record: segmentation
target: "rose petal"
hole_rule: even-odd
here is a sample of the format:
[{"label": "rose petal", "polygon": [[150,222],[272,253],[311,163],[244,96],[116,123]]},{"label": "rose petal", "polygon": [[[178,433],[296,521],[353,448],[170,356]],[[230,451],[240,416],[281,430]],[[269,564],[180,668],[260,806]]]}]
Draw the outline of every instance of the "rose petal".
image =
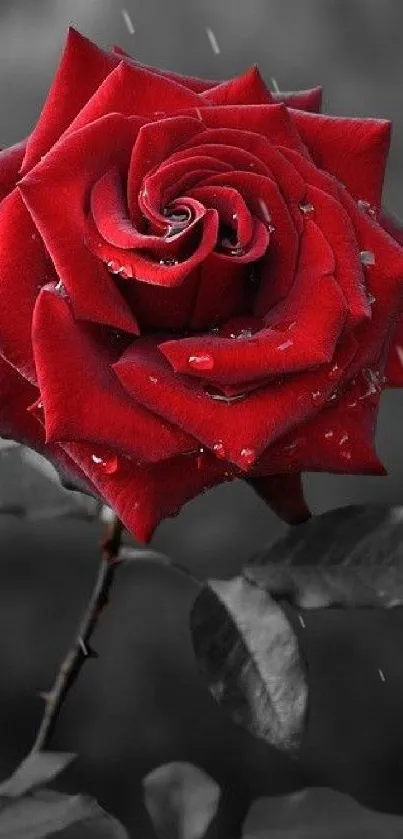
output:
[{"label": "rose petal", "polygon": [[333,117],[326,115],[319,115],[290,109],[293,121],[303,141],[308,148],[317,166],[334,174],[350,191],[358,199],[364,199],[376,208],[380,207],[382,191],[390,141],[391,123],[386,120]]},{"label": "rose petal", "polygon": [[39,119],[27,142],[27,147],[21,173],[26,174],[54,144],[65,130],[69,127],[76,116],[106,77],[118,64],[119,60],[116,56],[106,53],[70,26],[62,57],[48,94]]},{"label": "rose petal", "polygon": [[127,59],[134,65],[143,68],[156,75],[165,77],[181,84],[198,93],[200,93],[221,84],[221,81],[206,80],[196,77],[184,75],[168,70],[151,66],[139,61],[135,59],[118,45],[114,45],[113,52],[119,56],[123,56]]},{"label": "rose petal", "polygon": [[369,371],[364,371],[337,396],[330,401],[322,411],[290,431],[263,452],[256,465],[254,471],[259,475],[290,471],[298,473],[302,471],[382,475],[387,474],[374,449],[376,421],[380,398],[380,390],[374,387]]},{"label": "rose petal", "polygon": [[[385,371],[385,375],[387,380],[387,386],[392,387],[399,387],[403,386],[403,318],[400,318],[394,332],[387,363]],[[390,212],[383,211],[381,215],[380,222],[386,231],[401,245],[403,245],[403,224],[399,218]]]},{"label": "rose petal", "polygon": [[149,117],[161,109],[169,114],[173,111],[199,105],[199,97],[187,88],[162,76],[154,74],[144,68],[122,61],[116,68],[112,70],[95,91],[69,126],[66,133],[76,131],[99,118],[109,113],[118,113],[124,116]]},{"label": "rose petal", "polygon": [[308,154],[307,150],[302,141],[285,105],[281,104],[271,105],[249,105],[217,106],[208,108],[200,107],[195,111],[190,109],[185,112],[191,115],[196,114],[209,129],[221,129],[225,128],[257,133],[268,139],[271,144],[294,148],[302,154]]},{"label": "rose petal", "polygon": [[19,173],[26,149],[27,139],[20,142],[0,151],[0,201],[10,193],[15,186],[16,181],[19,179]]},{"label": "rose petal", "polygon": [[288,523],[294,525],[302,523],[308,520],[312,516],[305,500],[300,472],[295,474],[276,474],[260,477],[249,478],[248,482],[262,499],[266,503],[270,506],[277,515]]},{"label": "rose petal", "polygon": [[[93,448],[84,443],[76,444],[71,443],[64,446],[68,453],[90,478],[105,501],[116,513],[127,529],[140,541],[149,542],[160,521],[178,513],[183,505],[194,497],[228,479],[228,467],[207,452],[200,464],[200,455],[175,457],[161,462],[138,466],[129,459],[119,457],[115,473],[109,475],[103,468],[92,461]],[[107,452],[104,460],[107,464]]]},{"label": "rose petal", "polygon": [[243,74],[238,77],[223,82],[209,89],[201,94],[202,100],[216,106],[221,105],[229,106],[238,105],[264,105],[273,103],[273,98],[264,81],[257,66],[255,64]]},{"label": "rose petal", "polygon": [[31,336],[31,327],[33,311],[38,292],[42,285],[55,279],[55,273],[38,232],[16,188],[0,203],[0,351],[31,383],[36,384],[36,375]]},{"label": "rose petal", "polygon": [[47,442],[87,441],[94,445],[119,448],[121,452],[145,462],[152,462],[171,457],[179,453],[194,450],[196,444],[188,435],[158,418],[127,396],[111,368],[111,364],[118,356],[118,351],[96,339],[88,326],[76,322],[65,298],[61,298],[50,289],[45,289],[40,293],[35,309],[33,324],[33,340],[37,372],[45,413]]},{"label": "rose petal", "polygon": [[83,237],[85,223],[86,203],[89,189],[95,180],[114,165],[121,167],[127,166],[131,149],[137,130],[127,119],[113,113],[93,123],[80,131],[67,136],[20,182],[19,189],[45,244],[55,266],[57,274],[71,296],[75,317],[105,324],[136,333],[138,329],[135,320],[102,262],[93,255],[85,245]]},{"label": "rose petal", "polygon": [[280,91],[279,93],[275,92],[273,96],[274,101],[282,102],[291,108],[318,113],[321,111],[323,91],[323,87],[316,87],[311,89],[298,91]]},{"label": "rose petal", "polygon": [[174,118],[164,119],[154,123],[150,123],[142,127],[139,132],[132,152],[128,177],[127,194],[129,212],[134,224],[141,223],[142,213],[138,205],[138,201],[144,178],[146,174],[154,169],[182,144],[202,131],[203,127],[198,119],[179,116]]},{"label": "rose petal", "polygon": [[[298,267],[295,280],[291,290],[283,302],[268,312],[266,328],[242,340],[225,339],[212,335],[169,340],[158,346],[176,372],[199,377],[200,370],[189,365],[189,358],[208,354],[214,360],[211,369],[203,370],[203,377],[212,382],[223,382],[230,384],[258,379],[275,377],[287,373],[302,371],[331,361],[346,318],[346,306],[344,297],[332,275],[334,268],[334,255],[314,222],[307,220],[305,233],[302,238]],[[288,323],[294,323],[292,331],[288,329]],[[321,302],[320,308],[315,304],[319,298]],[[285,322],[285,329],[280,327]]]},{"label": "rose petal", "polygon": [[334,358],[337,365],[336,379],[331,379],[326,372],[316,370],[297,375],[288,381],[275,382],[246,396],[243,400],[229,404],[214,401],[203,389],[202,382],[175,374],[157,348],[155,342],[158,338],[138,338],[112,367],[125,388],[138,402],[191,434],[221,457],[248,471],[261,453],[268,445],[291,428],[318,412],[320,405],[312,397],[313,390],[320,389],[323,404],[334,389],[346,366],[356,352],[356,344],[348,333],[339,343]]},{"label": "rose petal", "polygon": [[33,401],[37,400],[38,390],[25,379],[0,356],[0,436],[13,440],[33,449],[70,474],[73,480],[83,483],[90,493],[96,489],[82,471],[63,450],[61,446],[56,444],[46,445],[43,426],[29,409]]}]

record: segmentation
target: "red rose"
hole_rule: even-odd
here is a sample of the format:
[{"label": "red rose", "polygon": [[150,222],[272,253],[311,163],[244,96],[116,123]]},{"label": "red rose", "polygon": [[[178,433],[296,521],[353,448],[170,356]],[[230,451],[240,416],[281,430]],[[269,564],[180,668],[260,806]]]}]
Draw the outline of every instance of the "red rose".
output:
[{"label": "red rose", "polygon": [[283,516],[295,522],[308,516],[299,480],[303,469],[381,474],[383,469],[373,450],[374,425],[393,331],[402,306],[403,250],[377,221],[391,128],[388,121],[329,117],[307,112],[320,106],[320,89],[276,97],[268,91],[256,68],[229,82],[205,82],[147,68],[122,55],[105,53],[71,30],[63,57],[38,123],[25,144],[3,152],[0,161],[0,319],[1,383],[0,432],[38,448],[105,499],[131,531],[147,541],[159,521],[206,488],[242,476]]}]

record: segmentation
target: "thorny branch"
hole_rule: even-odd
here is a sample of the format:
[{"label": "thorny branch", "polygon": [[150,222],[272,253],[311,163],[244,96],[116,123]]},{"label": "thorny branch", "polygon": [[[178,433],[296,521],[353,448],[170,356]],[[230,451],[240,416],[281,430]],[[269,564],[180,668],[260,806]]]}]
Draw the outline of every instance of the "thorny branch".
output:
[{"label": "thorny branch", "polygon": [[77,679],[84,663],[89,658],[99,657],[97,653],[91,648],[90,641],[103,609],[107,606],[116,571],[121,562],[120,551],[124,527],[119,518],[115,517],[107,524],[104,536],[100,544],[101,552],[101,561],[95,585],[88,605],[81,622],[76,639],[64,659],[51,690],[47,693],[41,694],[46,703],[44,714],[34,743],[31,750],[31,754],[47,748],[65,698]]}]

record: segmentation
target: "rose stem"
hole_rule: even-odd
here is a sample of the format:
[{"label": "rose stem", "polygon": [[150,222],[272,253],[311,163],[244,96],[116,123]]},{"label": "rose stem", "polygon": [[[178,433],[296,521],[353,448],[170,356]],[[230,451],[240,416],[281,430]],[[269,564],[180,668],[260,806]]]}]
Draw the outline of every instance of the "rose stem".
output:
[{"label": "rose stem", "polygon": [[119,518],[115,517],[106,525],[104,536],[100,544],[101,552],[101,560],[95,585],[80,625],[76,639],[64,659],[57,675],[53,686],[48,694],[43,694],[46,704],[42,720],[34,743],[31,749],[31,754],[38,752],[47,748],[64,701],[68,693],[74,684],[86,659],[98,656],[90,647],[90,641],[101,613],[109,601],[109,595],[114,579],[116,570],[121,563],[119,555],[124,527]]}]

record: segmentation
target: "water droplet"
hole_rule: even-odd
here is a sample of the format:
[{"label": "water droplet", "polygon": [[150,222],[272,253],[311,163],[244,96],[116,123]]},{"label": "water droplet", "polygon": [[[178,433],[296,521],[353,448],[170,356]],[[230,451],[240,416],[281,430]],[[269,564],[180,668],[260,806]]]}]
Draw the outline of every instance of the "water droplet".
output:
[{"label": "water droplet", "polygon": [[325,438],[328,439],[332,438],[334,436],[334,432],[333,430],[329,430],[325,432],[324,435]]},{"label": "water droplet", "polygon": [[214,365],[214,360],[211,355],[206,353],[207,354],[193,355],[188,358],[188,362],[189,366],[195,369],[202,370],[209,370],[213,369]]},{"label": "water droplet", "polygon": [[246,393],[232,395],[230,396],[210,389],[208,385],[203,388],[205,392],[208,397],[215,401],[221,402],[229,404],[243,400],[246,396]]},{"label": "water droplet", "polygon": [[59,280],[56,285],[55,284],[54,290],[59,296],[63,297],[67,297],[68,295],[67,289],[65,287],[61,280]]},{"label": "water droplet", "polygon": [[330,394],[327,400],[329,403],[333,402],[337,400],[339,396],[339,393],[336,389],[334,392]]},{"label": "water droplet", "polygon": [[382,669],[378,668],[378,671],[381,681],[384,682],[386,681],[386,678]]},{"label": "water droplet", "polygon": [[43,405],[42,401],[38,401],[36,405],[37,409],[41,410],[43,409]]},{"label": "water droplet", "polygon": [[340,373],[340,368],[338,364],[336,362],[329,371],[327,375],[330,380],[334,380],[338,378]]},{"label": "water droplet", "polygon": [[225,450],[222,441],[217,441],[217,442],[213,444],[213,450],[217,457],[224,458],[225,456]]},{"label": "water droplet", "polygon": [[370,292],[367,293],[367,298],[369,305],[373,305],[376,301],[376,297]]},{"label": "water droplet", "polygon": [[375,256],[373,252],[368,250],[364,250],[360,252],[360,257],[362,265],[371,266],[375,264]]},{"label": "water droplet", "polygon": [[97,455],[92,454],[91,458],[94,463],[101,468],[103,472],[109,475],[113,474],[117,471],[118,467],[118,460],[117,456],[113,454],[107,457],[101,457]]},{"label": "water droplet", "polygon": [[106,264],[110,273],[117,275],[120,274],[123,276],[133,276],[131,267],[121,265],[117,262],[113,260],[109,260]]},{"label": "water droplet", "polygon": [[299,621],[300,623],[303,628],[305,628],[305,622],[302,616],[300,614],[298,615]]},{"label": "water droplet", "polygon": [[340,439],[339,444],[341,446],[345,444],[349,439],[349,436],[346,432],[345,435],[344,433]]},{"label": "water droplet", "polygon": [[362,371],[362,375],[368,384],[368,388],[366,392],[359,399],[366,399],[372,395],[382,393],[382,388],[385,383],[385,377],[381,376],[378,370],[368,368],[364,368]]},{"label": "water droplet", "polygon": [[238,333],[234,333],[234,332],[230,333],[230,338],[238,340],[247,339],[252,337],[253,333],[251,329],[241,329]]},{"label": "water droplet", "polygon": [[168,266],[172,266],[177,265],[179,261],[175,258],[171,257],[166,257],[168,258],[161,259],[159,262],[160,265]]},{"label": "water droplet", "polygon": [[196,460],[196,464],[198,469],[201,469],[203,464],[203,459],[204,451],[205,453],[204,447],[200,447],[198,451],[198,454]]},{"label": "water droplet", "polygon": [[275,323],[270,324],[268,328],[274,331],[281,331],[279,332],[289,331],[295,327],[298,321],[294,320],[288,320],[284,319],[279,321]]},{"label": "water droplet", "polygon": [[309,202],[302,202],[299,204],[299,208],[303,214],[309,216],[314,214],[315,210],[315,208],[313,204]]},{"label": "water droplet", "polygon": [[358,208],[362,211],[366,213],[373,218],[376,219],[376,211],[372,205],[367,201],[363,199],[359,199],[357,202]]},{"label": "water droplet", "polygon": [[123,8],[121,10],[122,16],[123,18],[128,31],[131,35],[135,34],[135,28],[129,13],[127,9]]},{"label": "water droplet", "polygon": [[199,120],[202,121],[202,114],[200,108],[196,108],[196,113]]},{"label": "water droplet", "polygon": [[150,374],[149,379],[152,383],[157,384],[158,382],[158,378],[155,376],[151,376]]},{"label": "water droplet", "polygon": [[239,256],[244,253],[244,249],[242,245],[238,242],[234,243],[230,238],[225,237],[220,240],[220,246],[224,251],[228,251],[231,255],[235,256]]},{"label": "water droplet", "polygon": [[290,339],[277,346],[277,349],[281,351],[283,351],[289,348],[294,344],[293,340]]},{"label": "water droplet", "polygon": [[314,390],[316,391],[312,391],[311,396],[314,403],[316,403],[321,400],[322,396],[322,392],[319,390]]},{"label": "water droplet", "polygon": [[247,466],[250,466],[255,462],[256,458],[256,454],[254,450],[248,447],[246,447],[241,449],[240,456]]}]

